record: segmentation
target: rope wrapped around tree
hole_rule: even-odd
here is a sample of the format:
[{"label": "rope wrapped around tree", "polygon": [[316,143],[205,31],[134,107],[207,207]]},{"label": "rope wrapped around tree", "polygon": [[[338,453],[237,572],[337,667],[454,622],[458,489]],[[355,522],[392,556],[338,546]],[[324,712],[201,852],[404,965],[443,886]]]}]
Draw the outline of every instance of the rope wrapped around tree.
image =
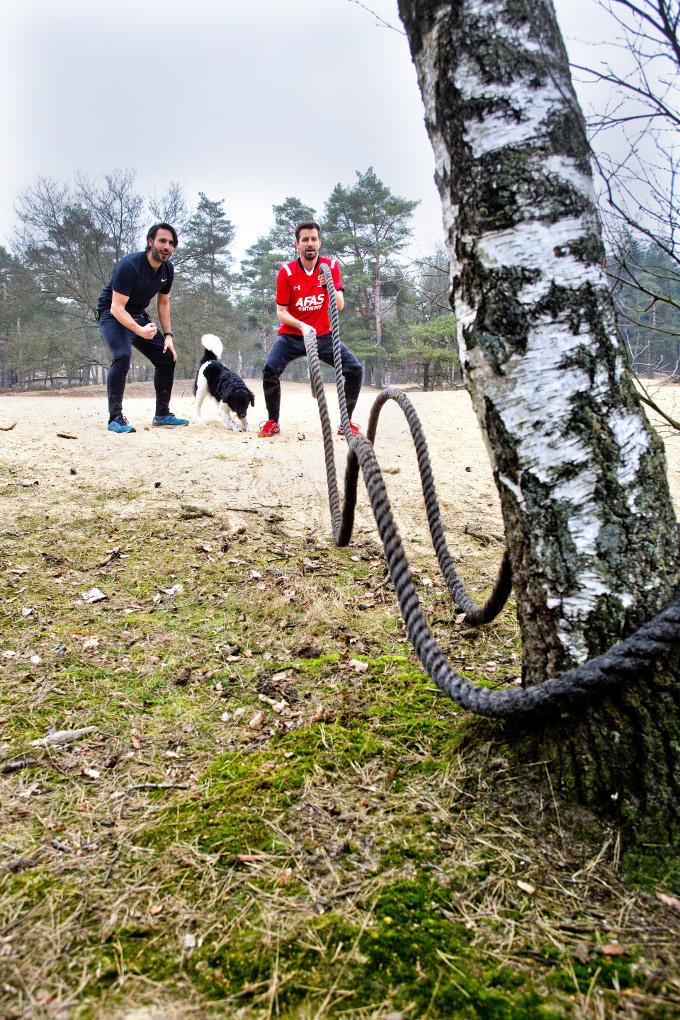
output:
[{"label": "rope wrapped around tree", "polygon": [[425,437],[415,409],[405,394],[389,387],[381,392],[373,403],[366,436],[352,436],[343,387],[338,313],[330,269],[322,264],[328,290],[336,385],[343,431],[348,444],[343,504],[341,508],[334,456],[333,434],[322,382],[316,339],[305,337],[311,380],[321,419],[333,537],[337,546],[348,545],[353,531],[359,470],[361,469],[407,634],[424,669],[439,689],[461,707],[476,714],[493,717],[520,717],[541,711],[562,710],[607,691],[651,668],[680,638],[680,586],[668,606],[629,637],[583,665],[531,687],[494,690],[464,678],[454,670],[432,634],[419,601],[373,445],[381,409],[389,399],[397,403],[406,417],[416,450],[429,527],[440,568],[455,604],[465,613],[465,622],[475,626],[492,621],[505,605],[512,587],[511,568],[506,551],[491,595],[483,606],[476,605],[458,577],[444,536]]}]

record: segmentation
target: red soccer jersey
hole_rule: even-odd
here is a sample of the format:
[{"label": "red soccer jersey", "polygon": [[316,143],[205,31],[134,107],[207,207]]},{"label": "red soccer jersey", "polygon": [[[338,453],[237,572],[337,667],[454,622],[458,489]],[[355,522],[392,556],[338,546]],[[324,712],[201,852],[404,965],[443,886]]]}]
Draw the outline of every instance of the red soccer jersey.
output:
[{"label": "red soccer jersey", "polygon": [[[337,260],[320,256],[313,270],[309,273],[304,269],[299,259],[281,266],[277,277],[276,304],[286,306],[289,313],[297,319],[314,327],[318,336],[331,332],[328,310],[328,294],[325,285],[325,278],[319,264],[324,263],[330,267],[333,281],[336,291],[343,289]],[[301,336],[301,331],[295,327],[282,323],[277,332]]]}]

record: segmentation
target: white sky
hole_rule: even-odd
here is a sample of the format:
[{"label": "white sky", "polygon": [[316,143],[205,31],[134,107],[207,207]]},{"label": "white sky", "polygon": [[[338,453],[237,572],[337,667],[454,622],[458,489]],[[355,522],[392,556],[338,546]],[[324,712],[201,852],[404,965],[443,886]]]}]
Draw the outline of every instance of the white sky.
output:
[{"label": "white sky", "polygon": [[[395,194],[422,202],[414,217],[416,251],[427,252],[442,238],[440,203],[433,181],[433,157],[423,122],[420,96],[405,37],[378,25],[368,12],[348,0],[118,0],[110,5],[83,0],[0,0],[0,236],[0,243],[11,248],[16,197],[40,175],[70,182],[77,170],[93,178],[119,168],[136,168],[141,193],[163,192],[171,181],[179,181],[192,205],[201,189],[212,199],[224,199],[224,211],[237,227],[236,257],[272,225],[271,205],[292,194],[322,211],[323,202],[338,181],[351,186],[355,172],[371,166]],[[594,0],[557,0],[558,13],[570,54],[582,63],[607,36],[606,21]],[[396,0],[366,0],[366,5],[400,28]]]}]

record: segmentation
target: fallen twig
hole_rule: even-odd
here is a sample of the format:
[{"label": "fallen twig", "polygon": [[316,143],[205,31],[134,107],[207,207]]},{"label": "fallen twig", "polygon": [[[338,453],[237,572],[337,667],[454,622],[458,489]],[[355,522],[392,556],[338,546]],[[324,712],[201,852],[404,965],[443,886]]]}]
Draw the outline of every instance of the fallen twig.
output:
[{"label": "fallen twig", "polygon": [[126,788],[125,793],[140,790],[155,790],[178,789],[189,789],[188,784],[162,783],[143,783],[132,785]]},{"label": "fallen twig", "polygon": [[121,558],[121,547],[116,547],[108,553],[105,559],[95,565],[92,569],[100,568],[109,565],[113,561]]},{"label": "fallen twig", "polygon": [[180,515],[182,519],[196,519],[204,517],[212,518],[214,515],[211,511],[199,506],[191,504],[180,504],[181,513]]},{"label": "fallen twig", "polygon": [[[7,862],[6,866],[9,871],[13,873],[35,866],[40,860],[44,854],[44,850],[40,849],[37,852],[30,856],[23,854],[12,858]],[[15,925],[9,925],[0,931],[0,935],[4,935],[8,931]]]},{"label": "fallen twig", "polygon": [[24,759],[19,759],[6,763],[0,767],[0,773],[5,774],[10,774],[18,771],[24,768],[37,763],[38,759],[28,758],[22,758]]},{"label": "fallen twig", "polygon": [[0,431],[9,431],[13,430],[16,426],[17,422],[15,422],[9,425],[0,425]]},{"label": "fallen twig", "polygon": [[484,546],[489,545],[492,541],[501,542],[505,541],[503,537],[495,534],[487,534],[477,525],[469,521],[464,528],[464,533],[481,543]]},{"label": "fallen twig", "polygon": [[65,853],[72,853],[72,848],[68,845],[56,838],[50,840],[49,845],[55,849]]},{"label": "fallen twig", "polygon": [[91,726],[78,729],[70,729],[57,731],[41,738],[31,741],[31,746],[38,746],[60,745],[74,742],[87,734],[96,730],[97,726]]},{"label": "fallen twig", "polygon": [[114,866],[120,856],[120,851],[117,849],[105,874],[102,882],[102,886],[105,887],[107,884],[111,874]]}]

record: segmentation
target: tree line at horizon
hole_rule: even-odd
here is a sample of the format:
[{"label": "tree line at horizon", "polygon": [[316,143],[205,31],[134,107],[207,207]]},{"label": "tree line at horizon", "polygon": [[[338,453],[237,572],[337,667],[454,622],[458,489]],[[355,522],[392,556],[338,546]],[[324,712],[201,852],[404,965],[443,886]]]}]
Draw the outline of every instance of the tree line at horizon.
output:
[{"label": "tree line at horizon", "polygon": [[[346,302],[341,321],[342,338],[364,363],[366,382],[378,386],[388,383],[417,383],[428,389],[458,385],[461,380],[454,317],[450,309],[448,261],[442,245],[415,262],[403,254],[413,236],[411,218],[418,202],[394,195],[369,166],[350,187],[336,184],[320,212],[291,195],[272,207],[273,227],[254,242],[238,265],[231,253],[236,230],[224,209],[225,199],[211,199],[202,191],[194,209],[189,208],[179,185],[172,183],[162,196],[143,196],[137,191],[135,171],[118,171],[93,182],[80,175],[65,185],[43,177],[20,196],[16,209],[19,228],[12,252],[0,246],[0,389],[103,383],[110,360],[95,320],[96,301],[116,262],[129,252],[143,249],[145,231],[153,220],[172,222],[180,236],[171,304],[180,378],[193,375],[203,332],[218,333],[225,345],[224,359],[243,375],[258,376],[278,328],[275,299],[276,275],[281,264],[294,258],[294,224],[310,217],[321,223],[324,253],[336,256],[341,263]],[[680,375],[680,282],[661,244],[636,238],[630,232],[619,231],[608,260],[622,333],[636,372]],[[131,378],[148,379],[152,371],[146,359],[134,357]],[[305,378],[304,362],[290,368],[290,378]]]},{"label": "tree line at horizon", "polygon": [[[210,331],[222,337],[226,362],[245,375],[259,375],[278,328],[275,299],[276,277],[281,264],[295,257],[294,227],[302,219],[313,218],[322,224],[324,253],[335,255],[341,263],[346,302],[341,322],[343,339],[365,363],[367,381],[382,384],[387,378],[419,382],[427,388],[456,385],[460,378],[455,339],[455,321],[448,304],[448,264],[442,247],[418,263],[407,260],[402,253],[412,236],[411,216],[418,203],[394,195],[369,167],[349,188],[337,183],[320,213],[292,195],[273,206],[273,225],[267,234],[257,238],[238,265],[232,253],[235,229],[224,208],[225,199],[211,199],[202,191],[194,208],[189,208],[179,185],[171,184],[162,196],[143,196],[137,191],[135,171],[118,171],[94,182],[79,175],[65,185],[42,177],[21,195],[15,208],[19,227],[12,252],[0,247],[0,387],[4,389],[102,383],[110,361],[94,316],[98,298],[116,262],[126,254],[145,248],[145,232],[152,221],[168,221],[176,227],[180,242],[173,259],[176,270],[171,297],[172,322],[176,340],[179,377],[191,376],[199,356],[201,335]],[[152,370],[144,358],[133,359],[132,378],[149,378]]]}]

